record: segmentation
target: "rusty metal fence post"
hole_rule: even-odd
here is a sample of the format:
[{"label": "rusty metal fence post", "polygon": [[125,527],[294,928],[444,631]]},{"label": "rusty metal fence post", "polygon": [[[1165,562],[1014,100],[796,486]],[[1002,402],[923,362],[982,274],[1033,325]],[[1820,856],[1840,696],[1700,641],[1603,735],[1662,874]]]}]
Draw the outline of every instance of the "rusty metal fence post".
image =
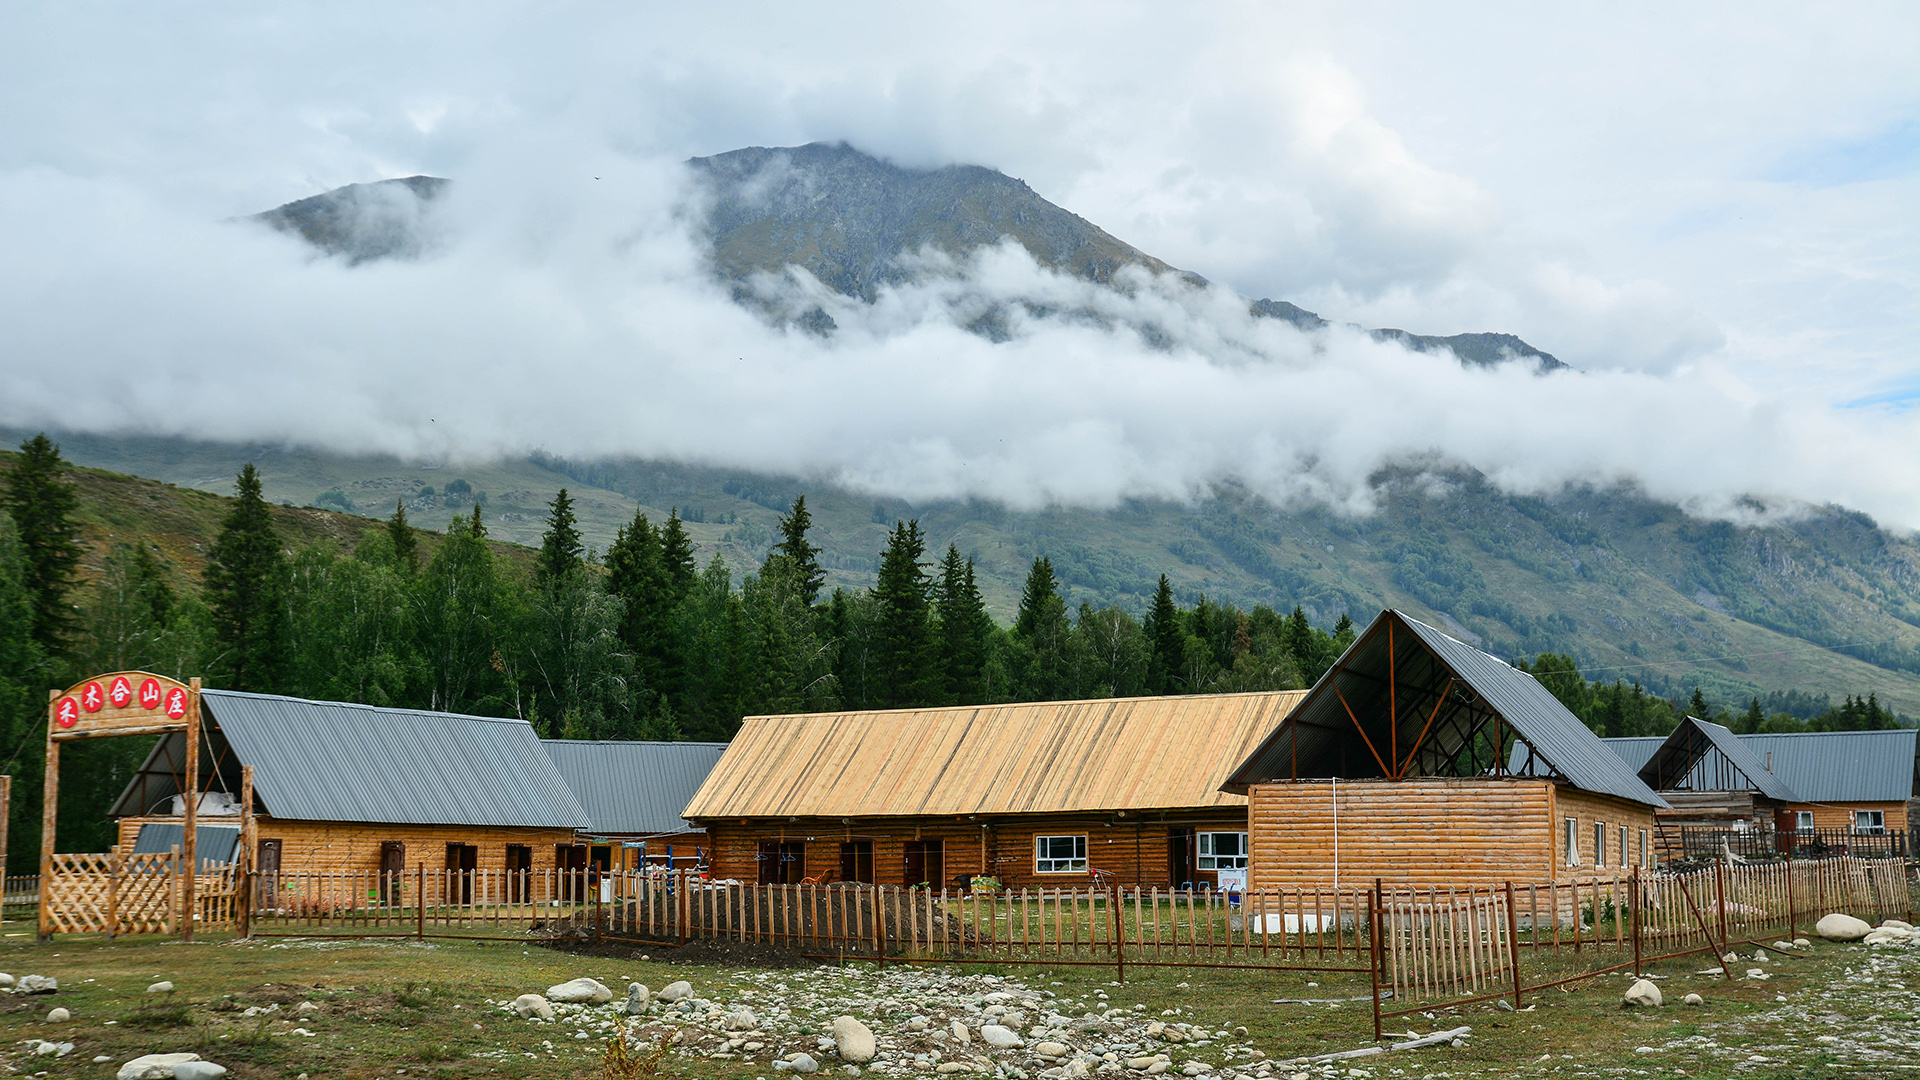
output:
[{"label": "rusty metal fence post", "polygon": [[1509,962],[1512,976],[1513,1002],[1516,1011],[1521,1007],[1522,979],[1519,960],[1520,956],[1517,935],[1517,921],[1512,881],[1507,881],[1505,885]]},{"label": "rusty metal fence post", "polygon": [[1369,966],[1374,1034],[1376,1043],[1382,1036],[1382,1026],[1380,992],[1380,967],[1382,956],[1382,945],[1380,932],[1381,880],[1377,878],[1368,899],[1368,909],[1367,918],[1371,955]]}]

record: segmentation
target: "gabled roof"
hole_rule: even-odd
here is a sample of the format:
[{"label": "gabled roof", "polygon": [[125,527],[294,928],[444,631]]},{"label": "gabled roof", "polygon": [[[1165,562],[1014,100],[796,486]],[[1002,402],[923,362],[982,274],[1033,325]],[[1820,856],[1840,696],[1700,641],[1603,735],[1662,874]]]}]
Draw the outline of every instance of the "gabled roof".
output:
[{"label": "gabled roof", "polygon": [[1772,772],[1737,736],[1724,726],[1686,716],[1636,772],[1643,782],[1659,791],[1682,790],[1705,791],[1753,790],[1777,802],[1792,803],[1801,801],[1795,791]]},{"label": "gabled roof", "polygon": [[[1530,675],[1397,611],[1383,611],[1310,691],[1293,713],[1229,774],[1227,789],[1242,792],[1253,784],[1281,777],[1549,776],[1588,791],[1660,807],[1667,804],[1619,760],[1594,733]],[[1490,740],[1509,736],[1523,752],[1511,770]]]},{"label": "gabled roof", "polygon": [[[279,819],[397,824],[446,824],[586,829],[590,820],[528,723],[520,720],[390,708],[206,689],[200,697],[207,728],[202,765],[203,787],[236,792],[240,764],[253,765],[256,798],[267,813]],[[148,812],[158,801],[178,792],[184,735],[164,735],[114,807],[115,816]]]},{"label": "gabled roof", "polygon": [[601,834],[670,834],[697,830],[697,826],[683,819],[680,813],[716,764],[729,744],[706,742],[543,740],[542,744],[592,822],[591,831]]},{"label": "gabled roof", "polygon": [[1010,704],[970,707],[749,717],[684,812],[688,819],[955,815],[1244,807],[1245,799],[1218,790],[1227,770],[1280,721],[1303,695],[1300,691]]},{"label": "gabled roof", "polygon": [[[1741,734],[1735,738],[1797,795],[1796,803],[1826,803],[1897,802],[1920,796],[1920,729],[1895,729],[1874,731]],[[1665,740],[1656,738],[1636,737],[1605,740],[1630,768],[1639,769]]]}]

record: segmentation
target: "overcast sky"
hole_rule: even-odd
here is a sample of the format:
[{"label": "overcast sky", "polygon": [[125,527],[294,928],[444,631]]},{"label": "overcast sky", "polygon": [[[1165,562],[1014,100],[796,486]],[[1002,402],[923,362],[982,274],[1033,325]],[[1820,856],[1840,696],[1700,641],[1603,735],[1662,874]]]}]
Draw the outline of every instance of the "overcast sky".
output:
[{"label": "overcast sky", "polygon": [[[1876,5],[921,5],[531,5],[110,5],[61,2],[0,7],[0,423],[192,433],[423,453],[641,453],[804,471],[919,498],[982,493],[1024,505],[1194,493],[1228,474],[1252,475],[1267,491],[1362,505],[1368,469],[1429,454],[1479,467],[1517,489],[1625,479],[1713,513],[1743,496],[1856,505],[1895,525],[1920,526],[1920,6]],[[1434,333],[1509,330],[1584,370],[1562,381],[1453,370],[1340,335],[1320,342],[1235,322],[1232,305],[1139,291],[1138,299],[1191,324],[1170,355],[1080,328],[1038,327],[997,348],[954,331],[940,286],[837,317],[847,330],[831,345],[774,332],[725,304],[675,214],[687,197],[674,163],[692,154],[839,139],[903,163],[993,165],[1135,245],[1245,295],[1287,298],[1334,319]],[[422,172],[461,179],[439,255],[417,264],[349,269],[221,221],[340,185]],[[1008,254],[957,271],[970,288],[1011,293],[1071,289]]]}]

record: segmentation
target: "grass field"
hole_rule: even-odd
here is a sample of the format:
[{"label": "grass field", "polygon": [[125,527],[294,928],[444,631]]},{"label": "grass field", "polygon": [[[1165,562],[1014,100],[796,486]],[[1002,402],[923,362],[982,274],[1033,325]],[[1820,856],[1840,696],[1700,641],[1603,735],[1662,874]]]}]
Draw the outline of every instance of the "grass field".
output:
[{"label": "grass field", "polygon": [[[772,1057],[796,1050],[819,1054],[815,1040],[841,1011],[858,1015],[899,1048],[882,1048],[885,1075],[933,1074],[910,1055],[936,1045],[905,1032],[908,1015],[971,1007],[985,991],[1024,987],[1050,995],[1047,1008],[1074,1017],[1121,1009],[1135,1025],[1158,1017],[1224,1033],[1219,1042],[1166,1047],[1176,1064],[1205,1059],[1217,1069],[1291,1077],[1304,1070],[1261,1063],[1369,1045],[1372,1025],[1366,1004],[1274,1004],[1276,998],[1328,1000],[1366,995],[1367,983],[1357,977],[1135,968],[1120,986],[1109,969],[951,965],[778,969],[665,962],[666,955],[573,955],[522,942],[161,941],[72,938],[35,945],[26,924],[14,923],[0,943],[0,971],[58,977],[58,994],[0,998],[6,1063],[23,1075],[105,1076],[137,1054],[191,1050],[231,1068],[233,1077],[585,1077],[609,1075],[602,1060],[610,1008],[564,1011],[556,1022],[520,1019],[499,1004],[581,975],[620,989],[633,980],[656,988],[682,978],[718,1006],[746,1005],[779,1023],[740,1057],[710,1058],[725,1036],[700,1016],[650,1015],[639,1034],[680,1032],[683,1043],[659,1062],[658,1075],[676,1077],[770,1077]],[[1474,1028],[1466,1046],[1417,1050],[1340,1064],[1337,1076],[1513,1076],[1866,1077],[1920,1075],[1920,994],[1907,988],[1920,974],[1920,948],[1820,944],[1809,957],[1766,961],[1771,978],[1733,983],[1696,973],[1702,958],[1654,966],[1669,1006],[1643,1012],[1619,1007],[1626,976],[1611,976],[1531,996],[1517,1014],[1482,1005],[1394,1021],[1390,1030],[1424,1033],[1465,1024]],[[1090,1021],[1066,1041],[1090,1044],[1131,1038]],[[65,1057],[33,1054],[38,1039],[74,1044]],[[1557,963],[1576,971],[1567,958],[1526,960],[1530,980]],[[147,994],[146,986],[163,978],[176,984],[173,994]],[[73,1013],[66,1024],[44,1020],[56,1004]],[[1691,990],[1707,998],[1704,1007],[1677,1004]],[[823,1073],[844,1067],[823,1053]]]}]

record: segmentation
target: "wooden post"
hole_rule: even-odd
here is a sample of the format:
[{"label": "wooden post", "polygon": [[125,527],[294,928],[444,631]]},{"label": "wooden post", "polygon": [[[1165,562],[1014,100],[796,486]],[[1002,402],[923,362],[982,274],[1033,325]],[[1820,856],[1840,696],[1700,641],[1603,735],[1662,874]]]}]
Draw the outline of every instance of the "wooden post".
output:
[{"label": "wooden post", "polygon": [[235,880],[239,895],[236,899],[238,909],[235,913],[239,937],[247,938],[251,937],[251,920],[256,882],[255,873],[256,824],[253,808],[253,766],[243,764],[241,772],[241,820],[240,851],[235,870]]},{"label": "wooden post", "polygon": [[1516,1011],[1521,1007],[1522,981],[1519,960],[1520,956],[1517,938],[1517,919],[1515,909],[1515,900],[1512,883],[1509,881],[1505,883],[1507,906],[1507,919],[1509,962],[1512,974],[1513,1002]]},{"label": "wooden post", "polygon": [[[1119,888],[1115,887],[1109,890],[1110,935],[1114,949],[1117,981],[1123,984],[1125,980],[1124,937],[1124,927]],[[1011,918],[1009,921],[1011,931]]]},{"label": "wooden post", "polygon": [[1368,900],[1367,922],[1371,944],[1370,975],[1374,1033],[1375,1042],[1379,1041],[1382,1037],[1380,998],[1380,982],[1379,973],[1381,958],[1381,939],[1379,926],[1381,883],[1378,877]]},{"label": "wooden post", "polygon": [[107,938],[111,942],[117,937],[119,910],[119,886],[122,876],[122,869],[119,852],[115,851],[109,854],[108,866]]},{"label": "wooden post", "polygon": [[9,829],[12,779],[11,775],[0,775],[0,890],[4,890],[4,884],[7,868],[7,847],[9,839]]},{"label": "wooden post", "polygon": [[416,912],[416,940],[424,940],[426,896],[426,879],[424,861],[417,863],[417,884],[415,900]]},{"label": "wooden post", "polygon": [[678,886],[676,893],[678,900],[677,911],[678,933],[679,945],[685,946],[688,935],[687,919],[688,911],[687,878],[686,870],[678,871]]},{"label": "wooden post", "polygon": [[43,942],[52,941],[51,900],[51,882],[56,835],[57,801],[60,744],[52,738],[55,727],[54,714],[60,694],[59,690],[50,690],[46,742],[46,760],[43,785],[43,830],[39,888],[38,939]]},{"label": "wooden post", "polygon": [[1795,898],[1793,885],[1794,871],[1791,850],[1789,850],[1788,857],[1784,867],[1785,872],[1787,911],[1787,932],[1786,937],[1790,940],[1794,938],[1796,926]]},{"label": "wooden post", "polygon": [[[1723,944],[1728,941],[1728,915],[1726,901],[1726,889],[1724,867],[1724,860],[1716,860],[1716,899],[1718,910],[1718,923],[1720,930],[1720,940]],[[1730,971],[1727,977],[1731,977]]]},{"label": "wooden post", "polygon": [[185,787],[185,806],[183,822],[183,842],[184,876],[181,881],[182,901],[181,940],[190,942],[193,938],[195,907],[195,887],[197,875],[197,820],[199,796],[200,701],[201,679],[196,676],[191,679],[186,720]]},{"label": "wooden post", "polygon": [[1640,869],[1637,865],[1632,868],[1630,880],[1629,911],[1633,941],[1634,961],[1634,973],[1637,979],[1641,974],[1641,944],[1639,911],[1640,897]]}]

